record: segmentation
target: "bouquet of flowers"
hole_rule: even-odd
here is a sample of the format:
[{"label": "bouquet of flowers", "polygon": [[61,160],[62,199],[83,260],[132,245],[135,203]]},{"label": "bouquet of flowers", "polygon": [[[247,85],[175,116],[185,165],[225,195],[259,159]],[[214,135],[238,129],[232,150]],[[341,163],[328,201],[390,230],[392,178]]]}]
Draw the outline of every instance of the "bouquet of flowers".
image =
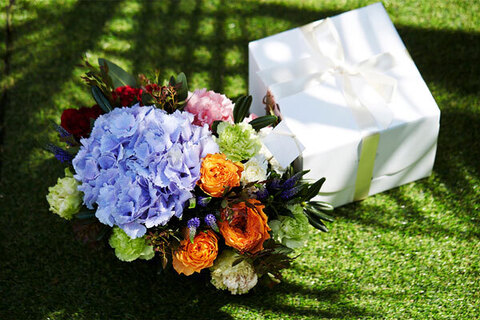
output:
[{"label": "bouquet of flowers", "polygon": [[259,117],[249,113],[252,97],[242,96],[234,103],[224,95],[203,89],[189,92],[185,75],[181,73],[164,82],[156,76],[154,82],[142,74],[135,78],[110,61],[99,58],[99,69],[86,62],[88,71],[83,78],[90,87],[96,103],[92,108],[64,109],[60,125],[53,125],[58,132],[59,142],[46,144],[45,148],[66,165],[65,174],[49,191],[47,198],[51,211],[68,220],[74,220],[74,230],[78,239],[90,244],[105,238],[121,261],[160,259],[163,269],[171,267],[178,273],[188,276],[209,269],[212,283],[217,289],[227,289],[233,294],[245,294],[261,279],[275,284],[281,277],[280,270],[289,266],[292,260],[293,249],[304,245],[310,224],[322,231],[327,231],[324,222],[333,220],[327,213],[333,209],[329,204],[311,200],[319,191],[325,179],[310,183],[301,179],[308,171],[295,172],[292,168],[281,168],[261,140],[278,123],[273,100],[267,98],[267,115]]}]

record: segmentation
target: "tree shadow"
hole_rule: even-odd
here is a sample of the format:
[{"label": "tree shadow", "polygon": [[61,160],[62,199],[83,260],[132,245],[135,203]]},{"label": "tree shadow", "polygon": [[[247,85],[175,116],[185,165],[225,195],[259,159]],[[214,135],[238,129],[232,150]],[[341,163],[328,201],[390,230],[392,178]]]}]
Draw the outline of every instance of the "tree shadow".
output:
[{"label": "tree shadow", "polygon": [[[16,37],[22,37],[34,31],[40,36],[27,41],[18,41],[12,67],[21,74],[11,89],[12,101],[5,109],[6,136],[0,205],[6,209],[0,230],[2,256],[0,282],[2,319],[44,318],[55,310],[57,319],[80,316],[89,319],[147,319],[154,318],[185,319],[232,319],[232,309],[241,308],[288,317],[331,318],[377,316],[367,309],[357,306],[347,298],[349,290],[341,285],[314,287],[285,282],[272,290],[259,287],[246,296],[233,296],[214,289],[208,282],[208,275],[204,274],[191,278],[179,277],[173,273],[157,274],[158,264],[145,262],[123,263],[117,260],[110,249],[93,252],[75,242],[69,225],[48,212],[44,196],[62,169],[53,159],[43,162],[28,163],[33,147],[32,136],[47,134],[39,131],[38,119],[25,116],[32,112],[59,112],[51,107],[58,87],[71,78],[75,67],[87,50],[99,50],[98,42],[108,21],[117,15],[116,10],[122,3],[79,2],[69,10],[48,7],[36,8],[36,19],[15,26]],[[248,42],[339,13],[333,10],[311,10],[285,6],[280,4],[246,1],[241,4],[222,1],[215,8],[200,0],[190,1],[187,7],[173,1],[141,1],[139,11],[134,15],[135,28],[121,33],[112,32],[115,37],[131,44],[131,50],[103,49],[109,59],[124,59],[131,62],[133,71],[138,72],[160,68],[161,76],[167,78],[174,69],[194,76],[194,83],[221,92],[226,90],[235,94],[246,93]],[[454,210],[461,204],[465,210],[459,212],[468,231],[451,230],[426,217],[418,204],[402,188],[385,193],[399,207],[407,209],[358,216],[357,208],[361,207],[367,211],[384,210],[378,207],[354,204],[341,208],[337,214],[357,222],[385,230],[399,229],[414,233],[432,233],[435,237],[454,236],[470,239],[478,238],[478,190],[471,186],[465,172],[478,179],[480,124],[477,105],[468,110],[457,110],[453,100],[458,94],[470,97],[479,93],[480,65],[470,62],[480,60],[480,35],[455,31],[430,30],[399,25],[398,30],[427,82],[435,93],[447,89],[454,97],[440,97],[438,102],[443,114],[434,178],[416,183],[416,189],[427,190],[447,209]],[[407,228],[380,220],[380,215],[394,215],[411,223]],[[57,21],[62,21],[53,32],[43,20]],[[300,305],[290,301],[308,300],[317,301]],[[49,29],[47,36],[42,37],[42,28]],[[89,16],[88,23],[84,23],[84,16]],[[244,88],[243,92],[231,88]],[[71,101],[81,101],[76,96]],[[445,189],[437,188],[444,183]]]}]

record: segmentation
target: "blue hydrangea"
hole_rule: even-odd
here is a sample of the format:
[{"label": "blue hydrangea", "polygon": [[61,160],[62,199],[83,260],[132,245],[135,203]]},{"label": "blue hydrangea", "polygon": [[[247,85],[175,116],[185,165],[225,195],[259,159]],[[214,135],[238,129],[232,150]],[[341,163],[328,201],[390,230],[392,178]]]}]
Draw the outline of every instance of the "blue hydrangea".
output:
[{"label": "blue hydrangea", "polygon": [[96,216],[100,222],[111,226],[116,225],[122,229],[132,238],[142,237],[148,228],[166,224],[173,216],[181,217],[185,202],[192,198],[192,192],[200,175],[201,159],[210,153],[218,153],[218,146],[214,141],[207,126],[200,127],[192,124],[194,117],[191,113],[177,111],[171,115],[162,110],[147,106],[143,107],[136,105],[130,108],[118,108],[97,118],[89,138],[81,140],[82,147],[72,162],[76,173],[75,178],[81,182],[79,189],[84,193],[84,204],[91,209],[97,206]]}]

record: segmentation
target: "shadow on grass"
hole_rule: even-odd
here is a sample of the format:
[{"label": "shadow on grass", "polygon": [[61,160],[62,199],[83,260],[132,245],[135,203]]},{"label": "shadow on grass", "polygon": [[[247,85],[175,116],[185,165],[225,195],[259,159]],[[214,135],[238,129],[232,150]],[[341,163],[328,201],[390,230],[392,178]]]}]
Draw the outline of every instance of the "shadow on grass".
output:
[{"label": "shadow on grass", "polygon": [[[70,79],[75,66],[87,50],[96,50],[104,27],[115,15],[120,3],[79,2],[71,9],[65,11],[58,8],[46,7],[36,9],[37,19],[14,27],[17,40],[35,32],[39,37],[28,41],[16,41],[12,72],[23,73],[10,90],[13,98],[6,109],[6,139],[1,199],[5,212],[0,230],[2,258],[0,280],[0,291],[3,297],[0,310],[1,319],[35,318],[134,319],[164,318],[231,319],[237,308],[251,309],[260,314],[265,312],[293,318],[297,316],[333,318],[374,316],[370,311],[356,306],[347,299],[348,288],[338,287],[311,288],[286,282],[272,290],[260,288],[248,295],[236,297],[215,290],[208,283],[208,276],[202,275],[192,278],[178,277],[174,274],[157,275],[157,266],[152,263],[136,262],[129,264],[118,261],[110,250],[91,252],[74,241],[70,227],[48,212],[44,195],[56,179],[54,172],[60,172],[60,166],[50,161],[19,167],[32,152],[32,136],[38,134],[38,119],[25,117],[29,112],[50,108],[61,85]],[[119,58],[131,61],[136,72],[159,68],[165,78],[172,69],[195,75],[198,83],[220,92],[243,86],[246,92],[248,42],[340,12],[298,9],[277,4],[246,1],[238,5],[222,0],[216,8],[198,0],[184,9],[177,1],[157,2],[139,1],[140,10],[135,16],[136,28],[113,35],[132,44],[128,51],[105,50],[105,57],[113,60]],[[383,215],[396,214],[410,222],[409,232],[430,233],[440,236],[478,237],[478,193],[466,177],[465,170],[478,180],[480,124],[478,109],[457,111],[451,97],[440,97],[439,104],[443,114],[435,174],[436,178],[419,182],[415,188],[429,190],[439,204],[462,215],[468,232],[451,231],[425,216],[418,204],[409,194],[395,189],[386,194],[399,206],[408,208],[403,212],[383,211]],[[478,93],[480,65],[470,63],[480,59],[480,35],[398,26],[399,31],[427,82],[458,95],[474,95]],[[380,220],[377,207],[365,208],[373,212],[359,216],[355,210],[360,205],[354,204],[338,210],[338,214],[359,222],[387,230],[402,228]],[[62,20],[58,25],[44,22]],[[437,188],[444,183],[446,190]]]}]

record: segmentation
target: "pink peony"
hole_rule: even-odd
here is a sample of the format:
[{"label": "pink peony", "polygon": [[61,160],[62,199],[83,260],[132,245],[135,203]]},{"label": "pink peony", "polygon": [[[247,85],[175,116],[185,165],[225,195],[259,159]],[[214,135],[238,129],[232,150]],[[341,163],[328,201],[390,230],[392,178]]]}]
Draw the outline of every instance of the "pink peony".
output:
[{"label": "pink peony", "polygon": [[200,126],[207,124],[211,127],[212,123],[217,120],[233,123],[233,111],[234,105],[231,100],[226,97],[225,95],[206,90],[206,89],[195,90],[194,94],[189,94],[189,98],[185,110],[195,115],[193,123]]}]

